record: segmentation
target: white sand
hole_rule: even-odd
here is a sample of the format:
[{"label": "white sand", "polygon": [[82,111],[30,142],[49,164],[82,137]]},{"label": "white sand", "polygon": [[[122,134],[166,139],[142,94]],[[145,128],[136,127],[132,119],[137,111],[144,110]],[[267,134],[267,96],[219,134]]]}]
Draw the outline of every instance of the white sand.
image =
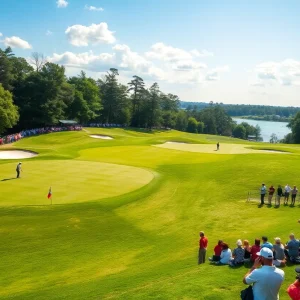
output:
[{"label": "white sand", "polygon": [[0,159],[22,159],[31,158],[37,156],[37,154],[33,152],[28,151],[14,150],[3,150],[5,151],[0,151]]},{"label": "white sand", "polygon": [[176,150],[182,151],[193,152],[205,153],[224,154],[240,154],[255,153],[284,154],[288,154],[288,152],[284,152],[271,150],[262,150],[247,148],[251,146],[252,145],[244,144],[220,144],[220,150],[216,152],[216,145],[214,144],[190,144],[175,142],[166,142],[166,143],[159,145],[154,145],[157,147]]},{"label": "white sand", "polygon": [[90,137],[100,139],[108,140],[112,140],[113,138],[109,136],[101,135],[90,135]]},{"label": "white sand", "polygon": [[177,142],[173,141],[169,141],[164,144],[188,144],[185,142]]}]

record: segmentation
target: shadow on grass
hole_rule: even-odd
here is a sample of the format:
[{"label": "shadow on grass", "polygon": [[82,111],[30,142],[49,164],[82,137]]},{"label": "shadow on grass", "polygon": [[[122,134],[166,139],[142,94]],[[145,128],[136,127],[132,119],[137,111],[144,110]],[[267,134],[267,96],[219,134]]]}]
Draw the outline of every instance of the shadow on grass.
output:
[{"label": "shadow on grass", "polygon": [[1,182],[3,182],[16,179],[18,178],[14,177],[12,178],[6,178],[1,180]]}]

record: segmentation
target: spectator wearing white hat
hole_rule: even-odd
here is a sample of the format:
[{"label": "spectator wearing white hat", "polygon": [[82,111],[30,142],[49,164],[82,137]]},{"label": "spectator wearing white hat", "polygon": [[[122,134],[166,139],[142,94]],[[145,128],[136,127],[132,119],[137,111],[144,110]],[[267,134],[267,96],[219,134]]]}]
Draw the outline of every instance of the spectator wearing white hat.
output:
[{"label": "spectator wearing white hat", "polygon": [[253,292],[254,300],[279,300],[279,290],[284,279],[284,271],[273,266],[273,253],[271,249],[264,247],[257,253],[258,257],[255,261],[253,267],[248,271],[244,277],[243,282],[249,285],[253,284]]},{"label": "spectator wearing white hat", "polygon": [[239,239],[236,244],[237,246],[238,247],[234,249],[232,254],[233,258],[229,263],[230,266],[235,266],[241,264],[245,263],[244,262],[245,250],[242,246],[243,242]]}]

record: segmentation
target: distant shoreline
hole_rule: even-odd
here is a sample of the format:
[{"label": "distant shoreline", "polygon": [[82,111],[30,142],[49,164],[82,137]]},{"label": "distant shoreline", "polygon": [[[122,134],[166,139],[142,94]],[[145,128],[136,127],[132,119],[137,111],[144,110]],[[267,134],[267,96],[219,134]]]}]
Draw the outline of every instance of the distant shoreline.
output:
[{"label": "distant shoreline", "polygon": [[236,119],[236,118],[241,119],[245,119],[258,121],[275,122],[279,122],[286,123],[290,122],[291,119],[289,118],[280,118],[272,120],[268,119],[265,119],[258,116],[259,117],[249,116],[231,116],[231,118]]}]

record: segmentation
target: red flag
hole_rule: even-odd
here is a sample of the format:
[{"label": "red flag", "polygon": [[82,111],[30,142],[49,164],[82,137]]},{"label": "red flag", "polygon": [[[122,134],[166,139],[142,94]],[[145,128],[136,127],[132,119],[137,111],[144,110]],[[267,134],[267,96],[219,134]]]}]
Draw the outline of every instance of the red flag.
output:
[{"label": "red flag", "polygon": [[50,186],[49,190],[47,198],[48,197],[49,200],[52,196],[52,190]]}]

